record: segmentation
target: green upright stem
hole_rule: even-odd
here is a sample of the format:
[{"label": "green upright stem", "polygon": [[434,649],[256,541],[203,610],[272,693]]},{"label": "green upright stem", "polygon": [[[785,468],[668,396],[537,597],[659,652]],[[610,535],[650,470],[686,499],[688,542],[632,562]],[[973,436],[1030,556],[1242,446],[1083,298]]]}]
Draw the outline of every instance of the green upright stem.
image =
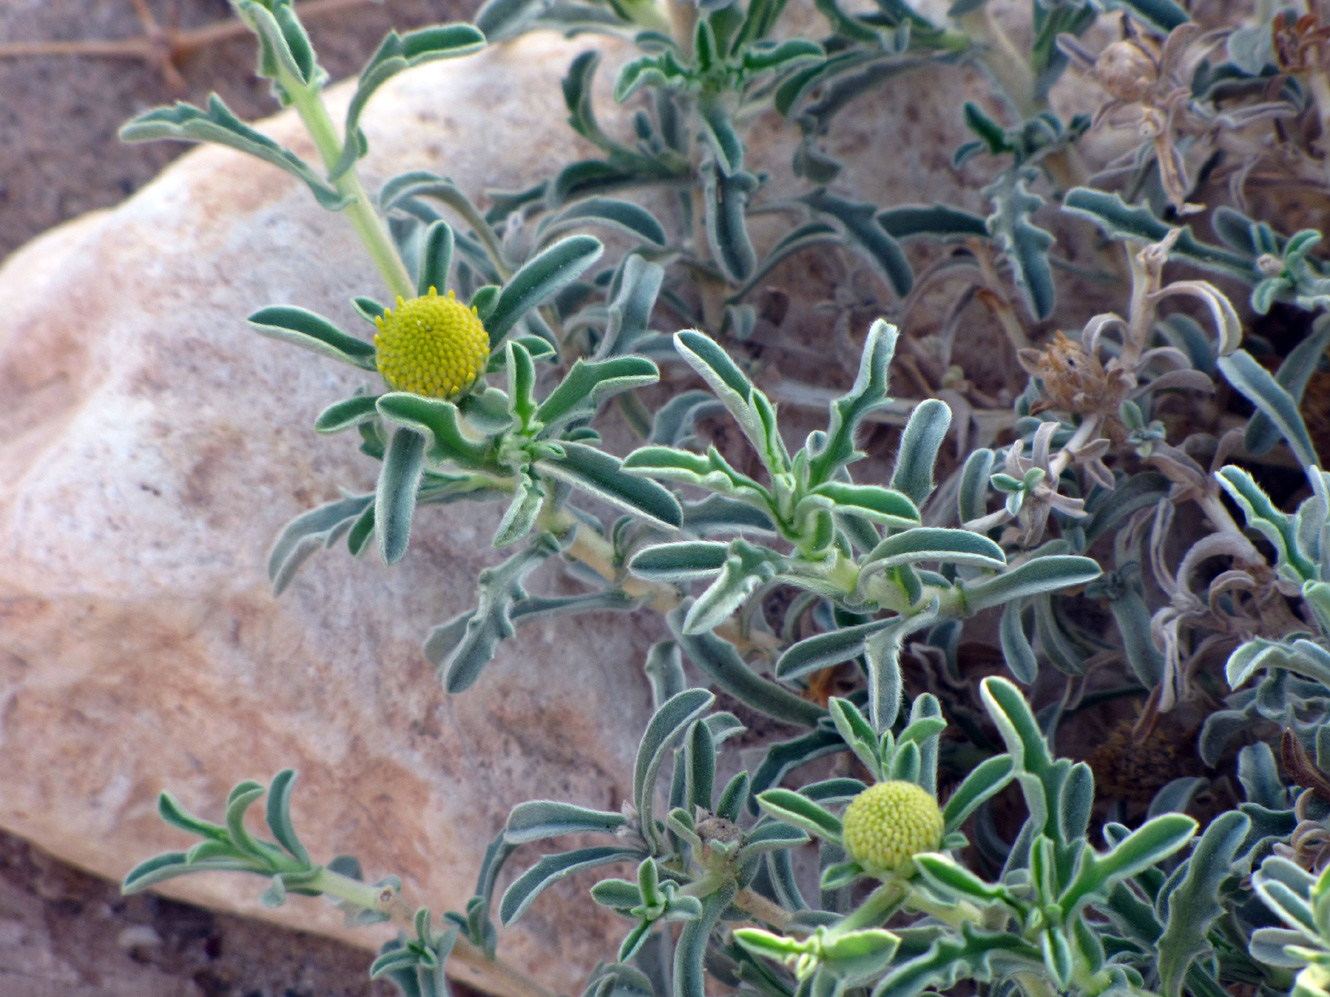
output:
[{"label": "green upright stem", "polygon": [[[385,224],[375,209],[354,165],[333,182],[336,189],[351,200],[343,211],[378,269],[392,295],[408,299],[416,296],[415,284],[395,247]],[[343,143],[317,88],[305,86],[294,80],[284,79],[283,84],[292,96],[294,104],[329,173],[342,155]]]}]

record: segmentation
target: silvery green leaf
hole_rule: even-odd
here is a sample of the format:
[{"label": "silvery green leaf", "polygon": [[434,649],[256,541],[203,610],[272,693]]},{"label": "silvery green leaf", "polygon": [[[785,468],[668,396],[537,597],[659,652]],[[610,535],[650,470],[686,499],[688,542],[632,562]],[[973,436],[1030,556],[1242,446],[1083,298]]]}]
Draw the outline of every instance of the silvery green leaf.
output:
[{"label": "silvery green leaf", "polygon": [[546,856],[520,876],[506,891],[500,903],[499,912],[501,925],[508,926],[515,922],[544,890],[573,873],[611,863],[635,860],[641,856],[637,851],[609,846],[600,846]]},{"label": "silvery green leaf", "polygon": [[725,565],[730,547],[726,544],[710,541],[682,541],[646,547],[633,556],[628,564],[629,570],[640,577],[656,581],[685,581],[710,576],[720,571]]},{"label": "silvery green leaf", "polygon": [[827,499],[834,503],[833,511],[851,513],[869,521],[898,529],[906,529],[919,526],[921,519],[917,504],[899,490],[873,485],[859,485],[838,481],[828,481],[811,489],[808,495]]},{"label": "silvery green leaf", "polygon": [[824,893],[842,888],[851,884],[866,873],[864,868],[856,861],[829,864],[822,872],[819,882],[819,887]]},{"label": "silvery green leaf", "polygon": [[572,228],[580,229],[587,225],[603,225],[654,246],[665,247],[667,234],[658,219],[647,209],[628,201],[605,197],[590,197],[574,202],[540,224],[538,237],[542,243],[551,235]]},{"label": "silvery green leaf", "polygon": [[121,885],[122,893],[127,895],[144,890],[170,879],[197,872],[222,870],[231,871],[253,871],[249,863],[238,859],[219,859],[196,863],[187,863],[185,852],[170,852],[161,854],[134,867],[126,876]]},{"label": "silvery green leaf", "polygon": [[269,788],[266,804],[266,821],[276,840],[295,859],[303,865],[309,866],[310,862],[309,854],[299,840],[290,817],[290,796],[298,774],[294,770],[286,769],[274,776]]},{"label": "silvery green leaf", "polygon": [[820,62],[825,59],[826,53],[820,44],[806,39],[792,39],[780,42],[773,42],[746,47],[742,51],[742,66],[751,75],[778,69],[789,69],[801,64],[813,62]]},{"label": "silvery green leaf", "polygon": [[326,319],[308,310],[294,306],[269,306],[250,315],[248,321],[262,335],[299,346],[321,355],[367,370],[376,370],[376,353],[374,345],[347,334]]},{"label": "silvery green leaf", "polygon": [[1124,579],[1119,576],[1115,599],[1110,597],[1108,604],[1118,628],[1127,661],[1133,672],[1145,688],[1154,689],[1164,680],[1164,659],[1162,653],[1154,646],[1151,631],[1151,611],[1145,600],[1140,580],[1138,576]]},{"label": "silvery green leaf", "polygon": [[879,319],[872,323],[865,341],[855,382],[848,393],[832,402],[825,446],[810,462],[810,485],[816,486],[828,481],[842,467],[865,456],[855,448],[855,435],[861,422],[867,414],[883,405],[888,399],[888,368],[894,352],[898,332],[895,326]]},{"label": "silvery green leaf", "polygon": [[900,711],[903,689],[903,680],[900,670],[899,655],[906,637],[918,630],[931,624],[937,618],[933,610],[926,610],[909,617],[895,617],[890,626],[878,630],[867,637],[864,643],[864,656],[868,671],[869,717],[875,731],[883,732],[893,726]]},{"label": "silvery green leaf", "polygon": [[728,908],[737,890],[737,885],[727,881],[718,891],[702,898],[703,911],[697,919],[686,922],[680,934],[674,953],[673,982],[673,997],[706,997],[704,959],[710,938],[722,913]]},{"label": "silvery green leaf", "polygon": [[715,261],[731,284],[741,284],[749,277],[756,265],[756,254],[746,228],[746,210],[749,197],[759,187],[759,179],[744,169],[728,175],[714,162],[705,162],[700,169],[703,180],[705,226],[709,245]]},{"label": "silvery green leaf", "polygon": [[1293,451],[1295,456],[1304,467],[1318,466],[1319,459],[1295,400],[1279,382],[1244,350],[1239,350],[1218,359],[1217,365],[1227,380],[1273,423]]},{"label": "silvery green leaf", "polygon": [[362,72],[346,114],[344,128],[345,144],[340,159],[330,172],[333,179],[341,177],[369,147],[359,126],[359,119],[370,97],[388,80],[399,73],[416,66],[441,59],[454,58],[476,52],[486,46],[485,36],[476,28],[467,24],[452,24],[424,28],[401,35],[394,31],[389,32]]},{"label": "silvery green leaf", "polygon": [[841,238],[839,230],[831,225],[818,222],[810,222],[792,229],[775,244],[758,266],[730,296],[729,300],[736,300],[745,296],[763,280],[778,264],[791,255],[815,246],[837,244]]},{"label": "silvery green leaf", "polygon": [[589,890],[594,901],[600,905],[615,909],[619,912],[625,914],[634,907],[638,906],[643,902],[637,883],[619,879],[606,879],[597,883]]},{"label": "silvery green leaf", "polygon": [[872,997],[916,997],[926,991],[945,992],[961,979],[987,982],[995,977],[994,961],[1002,965],[1004,975],[1019,966],[1028,970],[1043,967],[1043,955],[1039,948],[1012,932],[988,932],[965,924],[960,931],[938,935],[924,953],[901,963],[886,974],[873,990]]},{"label": "silvery green leaf", "polygon": [[1016,599],[1087,583],[1098,577],[1103,572],[1097,562],[1090,558],[1068,555],[1045,555],[1006,569],[1001,574],[964,585],[963,590],[966,608],[971,613]]},{"label": "silvery green leaf", "polygon": [[889,487],[894,491],[902,493],[912,501],[916,507],[921,506],[934,489],[933,475],[937,456],[950,424],[952,414],[945,402],[937,399],[925,399],[912,411],[903,433]]},{"label": "silvery green leaf", "polygon": [[1315,566],[1301,556],[1296,531],[1290,517],[1274,506],[1268,495],[1264,492],[1247,471],[1233,465],[1227,465],[1215,473],[1217,481],[1244,512],[1248,525],[1261,533],[1274,546],[1278,564],[1290,563],[1302,578],[1315,577]]},{"label": "silvery green leaf", "polygon": [[454,234],[452,228],[446,221],[439,219],[430,224],[424,235],[420,255],[420,268],[417,283],[417,295],[427,296],[433,288],[441,295],[449,285],[448,277],[451,266],[454,247]]},{"label": "silvery green leaf", "polygon": [[203,838],[221,843],[230,841],[226,827],[199,818],[190,813],[168,792],[162,792],[158,799],[158,814],[167,824]]},{"label": "silvery green leaf", "polygon": [[1075,841],[1086,836],[1091,818],[1094,801],[1094,777],[1088,763],[1076,762],[1071,768],[1062,784],[1058,802],[1058,828],[1062,841]]},{"label": "silvery green leaf", "polygon": [[841,981],[834,992],[839,995],[842,986],[864,985],[875,980],[890,964],[900,945],[900,936],[881,928],[867,928],[830,934],[822,947],[821,969]]},{"label": "silvery green leaf", "polygon": [[987,711],[997,726],[1017,771],[1029,773],[1042,779],[1053,766],[1053,759],[1046,740],[1024,696],[1012,682],[996,676],[990,676],[981,681],[981,697]]},{"label": "silvery green leaf", "polygon": [[698,502],[684,503],[684,531],[705,537],[712,532],[731,533],[758,533],[770,535],[776,535],[777,529],[770,515],[764,510],[741,500],[723,494],[715,493]]},{"label": "silvery green leaf", "polygon": [[728,109],[718,95],[705,94],[699,99],[698,114],[701,136],[711,148],[721,173],[728,177],[743,169],[744,142],[736,131]]},{"label": "silvery green leaf", "polygon": [[690,729],[684,747],[685,783],[685,798],[691,807],[707,810],[711,809],[716,767],[716,744],[708,724],[702,721],[695,721]]},{"label": "silvery green leaf", "polygon": [[1171,0],[1111,0],[1108,6],[1128,10],[1166,35],[1178,26],[1188,22],[1190,18],[1186,10]]},{"label": "silvery green leaf", "polygon": [[1238,759],[1238,777],[1247,800],[1271,810],[1285,809],[1287,802],[1287,791],[1273,752],[1266,742],[1258,742],[1241,748]]},{"label": "silvery green leaf", "polygon": [[[1259,964],[1292,969],[1300,969],[1308,964],[1305,954],[1308,948],[1307,940],[1300,932],[1289,929],[1271,928],[1257,928],[1252,934],[1249,944],[1249,953]],[[1312,997],[1312,991],[1296,987],[1294,991],[1300,997]]]},{"label": "silvery green leaf", "polygon": [[1252,875],[1252,885],[1266,905],[1289,927],[1300,933],[1308,942],[1319,947],[1322,943],[1317,924],[1312,894],[1317,881],[1312,875],[1288,859],[1278,856],[1269,856]]},{"label": "silvery green leaf", "polygon": [[1182,997],[1187,970],[1195,960],[1206,957],[1214,950],[1209,936],[1210,926],[1225,913],[1225,905],[1220,902],[1220,886],[1232,873],[1232,864],[1247,835],[1251,821],[1246,815],[1236,811],[1229,811],[1214,818],[1201,836],[1180,871],[1183,875],[1168,896],[1164,931],[1158,942],[1158,968],[1163,997]]},{"label": "silvery green leaf", "polygon": [[745,804],[750,804],[750,776],[746,770],[740,770],[726,785],[722,791],[716,805],[715,812],[717,816],[733,821],[737,821],[741,810]]},{"label": "silvery green leaf", "polygon": [[800,794],[790,790],[777,788],[768,790],[756,796],[761,809],[777,819],[840,846],[843,829],[841,820],[820,805]]},{"label": "silvery green leaf", "polygon": [[701,376],[727,409],[772,474],[788,473],[791,467],[790,458],[775,422],[775,411],[768,398],[756,388],[729,355],[710,338],[695,330],[682,330],[674,336],[675,348],[682,358]]},{"label": "silvery green leaf", "polygon": [[573,833],[612,833],[624,826],[626,820],[621,814],[593,810],[568,803],[552,801],[529,801],[516,805],[510,813],[504,832],[505,839],[514,845]]},{"label": "silvery green leaf", "polygon": [[[603,339],[597,350],[597,357],[625,354],[639,348],[639,344],[651,334],[648,325],[651,313],[659,294],[664,275],[663,267],[636,254],[631,254],[624,261],[619,272],[619,289],[610,305]],[[663,416],[658,412],[653,421],[652,441],[678,445],[684,441],[676,439],[659,439],[655,429]],[[680,397],[676,395],[664,406],[679,405]]]},{"label": "silvery green leaf", "polygon": [[327,434],[340,432],[378,416],[376,405],[378,396],[370,395],[359,395],[334,403],[323,410],[315,420],[314,427],[316,432]]},{"label": "silvery green leaf", "polygon": [[262,860],[270,858],[270,854],[263,846],[251,836],[244,824],[245,813],[253,803],[263,796],[265,791],[262,785],[252,780],[244,780],[233,787],[228,796],[225,813],[225,823],[231,843],[241,852]]},{"label": "silvery green leaf", "polygon": [[927,205],[907,205],[879,212],[876,217],[879,224],[895,239],[904,239],[924,235],[944,238],[952,236],[965,238],[976,237],[986,238],[989,234],[985,220],[980,216],[943,204]]},{"label": "silvery green leaf", "polygon": [[493,441],[476,441],[462,429],[458,405],[443,399],[430,398],[405,392],[391,392],[379,397],[376,404],[379,412],[385,419],[415,433],[426,443],[425,458],[433,465],[451,464],[470,470],[483,470],[495,473],[505,473],[497,463]]},{"label": "silvery green leaf", "polygon": [[945,854],[935,853],[924,853],[915,856],[914,861],[923,879],[945,897],[975,901],[984,906],[995,900],[1006,901],[1011,900],[1011,893],[1003,884],[989,884]]},{"label": "silvery green leaf", "polygon": [[499,641],[513,635],[513,609],[527,596],[521,579],[557,550],[554,544],[534,543],[516,553],[500,565],[481,571],[478,580],[479,604],[476,610],[464,613],[431,631],[424,644],[425,655],[444,673],[445,689],[451,693],[463,691],[475,682],[483,668],[493,657]]},{"label": "silvery green leaf", "polygon": [[1007,602],[1000,621],[999,636],[1003,659],[1015,678],[1026,685],[1033,684],[1038,674],[1037,658],[1027,636],[1022,616],[1025,606],[1023,599],[1014,599]]},{"label": "silvery green leaf", "polygon": [[690,390],[674,396],[657,411],[649,438],[649,443],[671,448],[681,448],[691,445],[696,440],[695,425],[698,420],[718,414],[724,410],[723,404],[710,393],[699,390]]},{"label": "silvery green leaf", "polygon": [[488,0],[479,9],[474,19],[475,26],[491,43],[514,37],[519,34],[548,7],[548,0]]},{"label": "silvery green leaf", "polygon": [[987,499],[990,479],[996,455],[991,449],[982,448],[972,452],[967,458],[963,466],[962,477],[957,499],[960,522],[965,523],[982,518],[987,513]]},{"label": "silvery green leaf", "polygon": [[380,554],[386,564],[396,563],[405,554],[409,541],[417,494],[425,462],[426,438],[412,429],[402,427],[395,430],[387,451],[379,477],[375,500],[376,535]]},{"label": "silvery green leaf", "polygon": [[[669,613],[667,620],[680,645],[696,665],[718,685],[742,701],[776,719],[808,727],[814,727],[826,713],[822,708],[757,675],[743,660],[733,645],[710,633],[690,634],[683,632],[682,624],[685,610],[681,607]],[[836,744],[840,743],[839,738],[832,735]]]},{"label": "silvery green leaf", "polygon": [[279,594],[287,587],[301,565],[315,552],[336,542],[375,501],[372,493],[344,498],[309,511],[297,517],[285,527],[275,543],[268,560],[268,573],[275,594]]},{"label": "silvery green leaf", "polygon": [[[1134,240],[1138,242],[1155,243],[1162,241],[1174,227],[1157,219],[1144,204],[1128,206],[1117,193],[1110,193],[1078,186],[1067,192],[1061,206],[1063,211],[1086,218],[1094,223],[1110,238]],[[1260,274],[1249,257],[1197,241],[1188,226],[1184,226],[1180,237],[1173,243],[1170,255],[1184,258],[1206,269],[1227,274],[1252,285],[1260,280]]]},{"label": "silvery green leaf", "polygon": [[862,562],[865,567],[871,565],[879,572],[899,565],[935,562],[965,564],[983,568],[1000,569],[1006,566],[1005,554],[998,545],[986,537],[967,530],[939,527],[916,527],[886,538]]},{"label": "silvery green leaf", "polygon": [[259,904],[266,908],[275,908],[284,905],[286,898],[286,889],[281,876],[274,876],[269,885],[259,896]]},{"label": "silvery green leaf", "polygon": [[1043,199],[1027,190],[1026,185],[1037,175],[1035,169],[1016,166],[1002,172],[996,181],[983,189],[982,193],[991,200],[995,210],[987,219],[989,231],[1004,252],[1012,268],[1014,278],[1030,312],[1036,319],[1043,320],[1051,314],[1056,302],[1056,291],[1047,254],[1055,241],[1054,236],[1033,224],[1029,219],[1043,203]]},{"label": "silvery green leaf", "polygon": [[527,311],[541,304],[579,276],[601,256],[604,248],[599,241],[587,235],[574,235],[561,240],[530,259],[507,281],[485,323],[490,339],[491,349],[495,348]]},{"label": "silvery green leaf", "polygon": [[788,560],[782,555],[769,549],[750,544],[741,538],[736,538],[728,544],[727,555],[719,573],[710,586],[694,601],[683,623],[683,632],[690,635],[708,632],[721,624],[759,587],[774,579]]},{"label": "silvery green leaf", "polygon": [[837,731],[875,779],[881,781],[884,777],[881,743],[877,733],[869,722],[851,701],[837,697],[830,697],[828,707]]},{"label": "silvery green leaf", "polygon": [[763,853],[779,850],[788,850],[807,843],[811,838],[801,830],[779,823],[764,824],[745,834],[743,846],[735,860],[741,864]]},{"label": "silvery green leaf", "polygon": [[734,469],[712,446],[705,456],[669,447],[651,445],[640,448],[627,456],[622,464],[625,470],[642,475],[694,485],[736,496],[760,509],[770,508],[774,501],[765,487]]},{"label": "silvery green leaf", "polygon": [[535,463],[541,473],[576,486],[609,503],[666,528],[678,529],[682,524],[682,508],[673,494],[652,480],[624,472],[618,458],[590,446],[565,440],[560,445],[564,451],[562,456],[548,455]]},{"label": "silvery green leaf", "polygon": [[823,188],[799,198],[816,211],[839,222],[846,234],[848,243],[867,255],[897,297],[904,298],[913,286],[913,272],[900,246],[888,233],[876,216],[876,206],[870,203],[855,203],[831,195]]},{"label": "silvery green leaf", "polygon": [[651,360],[637,356],[620,356],[601,361],[588,362],[581,359],[576,360],[561,382],[546,398],[534,415],[546,428],[542,435],[549,436],[552,429],[574,418],[593,414],[605,399],[619,393],[654,383],[659,379],[659,370]]},{"label": "silvery green leaf", "polygon": [[650,720],[639,744],[634,769],[633,800],[638,811],[642,833],[648,842],[658,844],[658,834],[653,817],[657,774],[668,752],[685,733],[689,725],[703,715],[714,702],[714,694],[702,689],[687,689],[672,697],[657,710]]},{"label": "silvery green leaf", "polygon": [[189,104],[179,103],[169,108],[160,108],[140,115],[121,128],[119,138],[126,142],[152,141],[161,139],[217,143],[239,150],[279,167],[304,182],[310,189],[321,206],[329,210],[341,210],[350,200],[324,180],[300,158],[249,126],[234,115],[216,94],[210,96],[206,112]]},{"label": "silvery green leaf", "polygon": [[542,508],[546,495],[540,483],[525,475],[519,475],[519,481],[514,495],[503,516],[492,540],[492,546],[497,549],[508,547],[526,537],[534,526]]},{"label": "silvery green leaf", "polygon": [[1198,825],[1194,819],[1186,815],[1172,813],[1152,818],[1105,853],[1087,849],[1074,878],[1057,900],[1068,918],[1074,917],[1084,904],[1096,896],[1106,896],[1113,885],[1156,865],[1185,846],[1195,834]]},{"label": "silvery green leaf", "polygon": [[1069,941],[1062,924],[1048,924],[1040,936],[1040,942],[1044,957],[1044,963],[1053,983],[1060,992],[1069,990],[1074,969],[1074,959]]}]

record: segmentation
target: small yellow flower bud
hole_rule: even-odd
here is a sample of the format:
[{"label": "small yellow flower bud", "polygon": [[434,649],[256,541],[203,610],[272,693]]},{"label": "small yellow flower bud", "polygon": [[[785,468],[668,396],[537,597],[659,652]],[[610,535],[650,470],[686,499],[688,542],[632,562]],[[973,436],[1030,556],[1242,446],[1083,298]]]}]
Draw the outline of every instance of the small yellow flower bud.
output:
[{"label": "small yellow flower bud", "polygon": [[876,784],[863,791],[850,802],[843,817],[843,839],[850,856],[872,874],[904,874],[910,872],[914,854],[935,850],[940,846],[944,828],[943,816],[936,799],[918,785],[907,781],[893,780]]},{"label": "small yellow flower bud", "polygon": [[388,310],[375,319],[379,330],[375,337],[377,367],[389,386],[395,390],[436,398],[455,399],[464,393],[485,370],[489,353],[489,337],[474,307],[469,308],[457,301],[452,291],[442,298],[432,286],[428,295],[405,301],[398,296],[396,310]]}]

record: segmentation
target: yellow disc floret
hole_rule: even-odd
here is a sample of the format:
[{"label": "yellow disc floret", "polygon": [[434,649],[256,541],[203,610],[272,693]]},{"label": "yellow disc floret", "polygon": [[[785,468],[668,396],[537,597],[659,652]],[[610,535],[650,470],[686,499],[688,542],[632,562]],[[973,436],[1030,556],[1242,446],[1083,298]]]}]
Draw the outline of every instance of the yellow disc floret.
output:
[{"label": "yellow disc floret", "polygon": [[375,320],[379,330],[375,337],[377,367],[389,386],[395,390],[436,398],[455,399],[465,392],[485,370],[489,353],[489,337],[474,307],[469,308],[456,300],[453,291],[441,298],[432,286],[428,295],[405,301],[398,296],[396,310],[387,310]]},{"label": "yellow disc floret", "polygon": [[850,802],[843,816],[843,839],[850,856],[868,871],[877,874],[903,874],[909,872],[914,854],[936,850],[941,843],[944,827],[943,817],[936,799],[920,786],[906,781],[894,780],[876,784],[863,791]]}]

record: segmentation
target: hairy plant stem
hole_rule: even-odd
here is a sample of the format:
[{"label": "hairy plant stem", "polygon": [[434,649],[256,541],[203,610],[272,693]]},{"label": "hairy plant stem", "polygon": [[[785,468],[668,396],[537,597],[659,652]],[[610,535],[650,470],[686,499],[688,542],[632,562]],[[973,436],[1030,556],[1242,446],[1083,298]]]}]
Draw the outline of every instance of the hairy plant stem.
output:
[{"label": "hairy plant stem", "polygon": [[[407,299],[416,297],[416,287],[393,243],[386,226],[376,211],[354,164],[333,182],[337,190],[350,199],[350,203],[342,209],[392,294]],[[307,131],[317,147],[326,169],[330,172],[342,156],[343,144],[317,86],[307,85],[284,74],[280,81],[290,95]]]},{"label": "hairy plant stem", "polygon": [[[309,887],[358,907],[388,915],[394,924],[411,935],[415,934],[414,912],[395,888],[368,884],[325,868],[309,883]],[[478,946],[460,934],[454,942],[450,958],[466,966],[476,974],[478,984],[498,997],[554,997],[553,993],[510,965],[497,958],[492,959]]]}]

